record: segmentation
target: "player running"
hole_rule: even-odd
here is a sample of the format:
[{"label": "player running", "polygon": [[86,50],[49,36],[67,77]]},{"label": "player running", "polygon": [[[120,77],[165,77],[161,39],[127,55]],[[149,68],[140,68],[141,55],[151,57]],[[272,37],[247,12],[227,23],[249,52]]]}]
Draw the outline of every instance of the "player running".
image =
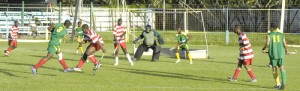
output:
[{"label": "player running", "polygon": [[[271,25],[272,29],[271,33],[269,33],[266,39],[267,39],[266,43],[263,49],[262,50],[263,53],[266,53],[266,48],[270,48],[268,49],[268,53],[271,65],[272,65],[273,76],[275,80],[276,84],[274,87],[274,88],[283,90],[285,89],[286,81],[286,72],[284,66],[284,62],[285,54],[283,53],[287,53],[287,45],[285,39],[284,34],[279,32],[278,26],[274,24]],[[276,67],[277,65],[280,69],[281,73],[281,80],[282,82],[280,84],[279,76],[277,71],[277,67]]]},{"label": "player running", "polygon": [[124,35],[125,37],[126,32],[124,26],[122,24],[122,19],[118,19],[118,24],[114,26],[114,32],[113,30],[114,40],[114,49],[115,49],[114,53],[115,59],[115,64],[113,65],[117,66],[118,64],[118,57],[119,47],[121,47],[128,60],[132,67],[134,65],[133,61],[132,61],[130,56],[128,52],[127,52],[125,40]]},{"label": "player running", "polygon": [[64,72],[70,72],[73,70],[69,68],[66,63],[63,57],[62,53],[60,49],[60,39],[64,38],[68,33],[69,32],[65,29],[67,29],[71,26],[71,22],[68,20],[67,19],[64,23],[64,24],[59,23],[55,25],[51,24],[48,28],[48,29],[51,33],[51,37],[49,43],[48,41],[48,46],[47,50],[48,50],[47,56],[41,59],[40,60],[36,65],[32,67],[32,73],[35,75],[37,75],[37,69],[41,67],[44,64],[51,58],[52,58],[53,55],[56,54],[58,55],[58,58],[60,63],[63,67],[64,68]]},{"label": "player running", "polygon": [[236,70],[233,76],[234,77],[229,77],[229,81],[237,81],[237,79],[242,67],[243,64],[244,66],[251,78],[250,82],[257,82],[256,78],[251,68],[250,67],[251,63],[252,65],[252,61],[254,57],[254,56],[251,44],[250,44],[249,40],[244,32],[242,32],[240,28],[242,28],[238,25],[236,25],[234,30],[234,34],[235,33],[239,36],[238,39],[239,44],[240,48],[239,47],[240,53],[240,57],[238,59],[238,65]]},{"label": "player running", "polygon": [[191,36],[184,32],[183,33],[180,27],[178,28],[177,29],[178,34],[176,34],[176,35],[178,42],[175,48],[176,50],[176,54],[175,52],[177,60],[175,63],[179,63],[180,61],[179,49],[180,50],[185,50],[188,56],[190,63],[191,64],[193,64],[192,58],[189,52],[189,47],[188,40],[191,39]]},{"label": "player running", "polygon": [[87,24],[83,24],[85,25],[82,25],[82,28],[84,32],[84,39],[82,40],[78,40],[78,42],[85,43],[88,41],[89,43],[90,41],[90,45],[87,47],[85,52],[81,58],[78,65],[77,64],[77,68],[73,68],[75,72],[76,71],[80,72],[83,70],[81,70],[84,63],[87,59],[88,58],[93,62],[95,66],[94,69],[95,70],[97,70],[101,66],[103,65],[99,62],[97,60],[94,55],[94,53],[100,50],[100,49],[104,52],[102,53],[106,53],[106,49],[102,46],[104,46],[104,41],[103,41],[101,36],[100,36],[95,32],[89,29],[89,26]]},{"label": "player running", "polygon": [[[77,28],[75,29],[77,38],[78,39],[82,40],[84,38],[84,34],[82,28],[81,27],[82,23],[80,20],[77,24]],[[76,52],[77,54],[79,49],[82,55],[84,52],[82,47],[82,43],[79,42],[79,46],[77,48]]]},{"label": "player running", "polygon": [[9,53],[16,48],[17,48],[17,43],[18,45],[17,40],[18,39],[16,39],[18,35],[19,30],[18,25],[18,21],[16,21],[18,20],[14,21],[14,25],[10,28],[10,30],[8,38],[8,42],[9,48],[8,46],[7,50],[4,51],[4,56],[7,57],[8,57]]}]

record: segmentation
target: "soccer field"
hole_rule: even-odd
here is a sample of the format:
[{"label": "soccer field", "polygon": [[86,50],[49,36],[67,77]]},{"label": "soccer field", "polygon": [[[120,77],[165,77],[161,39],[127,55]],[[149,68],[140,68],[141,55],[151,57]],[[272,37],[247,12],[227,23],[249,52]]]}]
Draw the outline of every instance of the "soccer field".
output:
[{"label": "soccer field", "polygon": [[[258,82],[254,83],[249,82],[250,78],[244,68],[240,74],[237,82],[233,82],[227,81],[227,77],[232,76],[237,66],[238,46],[209,46],[209,54],[211,59],[194,59],[194,64],[190,65],[187,59],[183,60],[181,63],[175,64],[176,59],[166,55],[162,55],[159,62],[150,62],[151,56],[142,56],[142,60],[136,61],[134,66],[130,66],[129,63],[121,51],[119,66],[113,66],[114,62],[114,57],[110,56],[113,51],[112,43],[106,43],[105,46],[108,52],[103,59],[103,65],[101,69],[97,71],[96,76],[93,76],[92,68],[94,67],[92,63],[86,63],[83,68],[83,72],[76,72],[64,73],[62,67],[59,62],[56,55],[39,69],[38,70],[38,76],[34,76],[31,72],[31,67],[37,63],[42,57],[46,56],[47,50],[47,43],[19,43],[18,48],[11,52],[9,57],[3,57],[1,53],[0,62],[0,91],[194,91],[204,90],[209,91],[228,91],[237,90],[235,91],[248,90],[256,91],[263,90],[274,90],[273,87],[275,84],[272,74],[271,68],[267,67],[266,65],[269,61],[267,54],[262,54],[260,51],[263,46],[253,46],[255,56],[252,67],[252,69],[257,78]],[[299,59],[300,54],[296,54],[294,55],[286,55],[286,60],[287,82],[286,91],[296,90],[300,90],[299,86],[300,82],[299,75],[300,64]],[[74,67],[77,65],[81,55],[75,53],[78,43],[63,43],[61,47],[65,59],[69,67]],[[0,42],[0,47],[1,51],[7,48],[7,42]],[[127,44],[129,52],[133,54],[131,44]],[[98,60],[102,54],[102,51],[96,53]],[[192,46],[192,48],[198,48],[203,49],[205,46]],[[300,48],[289,48],[290,51],[295,50],[300,50]],[[163,47],[171,46],[173,45],[164,45]],[[86,47],[87,43],[83,46]]]}]

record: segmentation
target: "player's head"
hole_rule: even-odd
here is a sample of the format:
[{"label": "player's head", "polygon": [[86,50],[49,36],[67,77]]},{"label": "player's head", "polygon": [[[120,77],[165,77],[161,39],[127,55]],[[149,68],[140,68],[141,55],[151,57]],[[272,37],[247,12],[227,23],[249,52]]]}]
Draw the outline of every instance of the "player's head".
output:
[{"label": "player's head", "polygon": [[77,24],[78,28],[79,27],[83,24],[82,23],[80,20]]},{"label": "player's head", "polygon": [[65,20],[64,25],[67,29],[68,28],[73,24],[68,20]]},{"label": "player's head", "polygon": [[14,23],[15,26],[18,26],[18,20],[15,20]]},{"label": "player's head", "polygon": [[236,25],[235,24],[234,33],[239,34],[241,32],[240,27],[241,29],[240,25]]},{"label": "player's head", "polygon": [[271,23],[271,27],[272,29],[270,30],[275,31],[276,31],[276,30],[278,27],[278,25],[274,23]]},{"label": "player's head", "polygon": [[89,28],[90,27],[86,24],[83,24],[82,27],[82,29],[84,32],[88,32]]},{"label": "player's head", "polygon": [[122,19],[120,19],[122,18],[118,19],[118,25],[121,26],[122,24]]},{"label": "player's head", "polygon": [[177,30],[178,34],[181,34],[182,32],[181,27],[178,27]]},{"label": "player's head", "polygon": [[151,25],[146,25],[146,31],[147,33],[151,31]]}]

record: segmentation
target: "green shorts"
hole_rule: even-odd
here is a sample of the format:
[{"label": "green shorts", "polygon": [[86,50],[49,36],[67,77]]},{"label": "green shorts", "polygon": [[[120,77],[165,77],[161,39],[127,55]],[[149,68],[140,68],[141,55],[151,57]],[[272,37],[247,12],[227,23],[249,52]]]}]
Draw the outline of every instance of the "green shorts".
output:
[{"label": "green shorts", "polygon": [[180,50],[189,50],[189,48],[188,44],[184,44],[180,46],[179,49]]},{"label": "green shorts", "polygon": [[283,66],[284,64],[284,59],[282,58],[278,59],[270,59],[270,64],[273,66]]},{"label": "green shorts", "polygon": [[48,52],[52,54],[53,55],[57,53],[55,52],[60,52],[60,46],[50,45],[48,45],[48,49],[47,47]]}]

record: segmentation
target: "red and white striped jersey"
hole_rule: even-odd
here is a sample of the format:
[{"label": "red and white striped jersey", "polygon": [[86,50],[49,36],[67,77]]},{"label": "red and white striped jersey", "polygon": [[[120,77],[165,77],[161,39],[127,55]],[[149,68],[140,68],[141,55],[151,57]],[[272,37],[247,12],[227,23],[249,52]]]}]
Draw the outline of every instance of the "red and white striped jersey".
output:
[{"label": "red and white striped jersey", "polygon": [[125,28],[122,24],[121,26],[115,25],[114,28],[113,35],[116,36],[116,39],[114,39],[114,43],[116,43],[116,41],[120,41],[118,42],[121,43],[126,42],[123,40],[125,40],[124,36],[121,36],[125,31],[126,33]]},{"label": "red and white striped jersey", "polygon": [[13,25],[10,29],[10,34],[8,38],[10,40],[16,40],[17,34],[18,36],[19,28],[17,26]]},{"label": "red and white striped jersey", "polygon": [[87,41],[91,43],[97,43],[99,40],[100,43],[104,43],[104,42],[101,36],[99,35],[95,32],[91,30],[87,31],[89,32],[84,32],[84,41]]},{"label": "red and white striped jersey", "polygon": [[246,35],[245,33],[241,32],[238,39],[239,44],[240,48],[242,48],[245,50],[241,50],[240,53],[240,58],[238,59],[242,60],[249,59],[253,59],[254,57],[254,56],[251,44],[250,44],[249,40]]}]

